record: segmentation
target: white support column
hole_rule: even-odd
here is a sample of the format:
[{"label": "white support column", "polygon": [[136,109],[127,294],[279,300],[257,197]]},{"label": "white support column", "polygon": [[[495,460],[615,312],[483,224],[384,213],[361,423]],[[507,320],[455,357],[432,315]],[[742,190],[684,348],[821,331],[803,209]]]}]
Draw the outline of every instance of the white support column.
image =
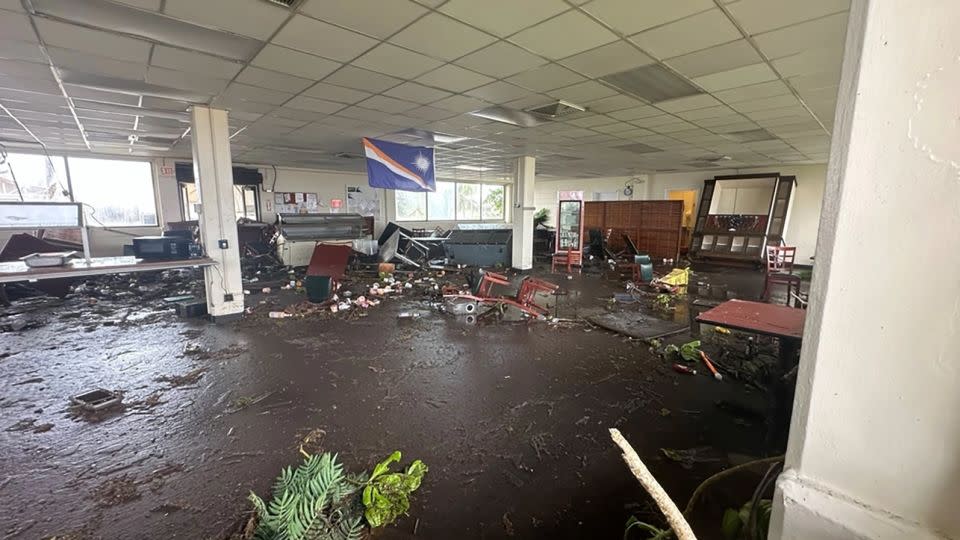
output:
[{"label": "white support column", "polygon": [[193,155],[194,175],[202,208],[199,219],[201,241],[208,256],[216,261],[215,265],[205,268],[205,284],[208,312],[215,319],[243,313],[244,305],[233,190],[232,163],[229,140],[227,111],[194,105],[191,114],[191,132]]},{"label": "white support column", "polygon": [[960,234],[960,102],[957,95],[960,88],[960,2],[937,0],[853,0],[816,255],[816,262],[807,317],[785,471],[778,482],[769,538],[794,540],[960,538],[960,340]]},{"label": "white support column", "polygon": [[515,178],[513,194],[513,228],[512,265],[514,269],[527,270],[533,268],[533,217],[536,209],[534,204],[535,190],[535,158],[530,156],[517,158],[515,166]]}]

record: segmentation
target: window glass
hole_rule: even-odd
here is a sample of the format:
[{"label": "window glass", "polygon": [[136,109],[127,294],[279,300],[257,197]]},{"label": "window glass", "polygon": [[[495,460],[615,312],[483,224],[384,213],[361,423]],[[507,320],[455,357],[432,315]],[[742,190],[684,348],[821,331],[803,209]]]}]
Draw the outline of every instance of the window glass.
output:
[{"label": "window glass", "polygon": [[427,217],[426,211],[427,207],[426,200],[426,193],[422,192],[413,192],[396,190],[395,194],[397,221],[425,221]]},{"label": "window glass", "polygon": [[75,201],[83,203],[90,225],[115,227],[130,226],[154,226],[158,225],[151,167],[150,162],[69,157],[68,162]]},{"label": "window glass", "polygon": [[53,156],[9,153],[5,157],[0,153],[0,200],[9,201],[69,201],[63,156]]},{"label": "window glass", "polygon": [[501,185],[484,184],[482,187],[482,219],[487,220],[500,220],[504,218],[504,201],[505,187]]},{"label": "window glass", "polygon": [[235,211],[237,219],[244,218],[253,220],[257,220],[258,216],[256,200],[256,186],[240,186],[234,185]]},{"label": "window glass", "polygon": [[199,203],[199,196],[195,183],[180,183],[181,194],[181,198],[184,210],[183,215],[184,220],[190,221],[199,219],[199,215],[196,211],[195,205]]},{"label": "window glass", "polygon": [[478,184],[469,184],[459,183],[457,186],[456,212],[458,220],[481,220],[481,186]]},{"label": "window glass", "polygon": [[455,220],[455,202],[456,184],[452,182],[438,182],[436,184],[436,191],[427,194],[428,212],[428,216],[429,220]]}]

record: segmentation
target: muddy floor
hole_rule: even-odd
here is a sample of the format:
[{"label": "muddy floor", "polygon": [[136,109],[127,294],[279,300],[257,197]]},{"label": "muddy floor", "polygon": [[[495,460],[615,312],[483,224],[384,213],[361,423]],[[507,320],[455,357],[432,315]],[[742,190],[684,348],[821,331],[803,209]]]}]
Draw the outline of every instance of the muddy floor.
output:
[{"label": "muddy floor", "polygon": [[[265,495],[281,467],[299,461],[298,447],[307,435],[314,448],[337,452],[350,470],[368,469],[394,450],[402,450],[405,462],[419,457],[431,467],[424,484],[414,497],[410,515],[376,536],[383,538],[621,538],[626,518],[658,519],[609,439],[607,428],[619,426],[680,506],[697,484],[712,473],[763,453],[763,423],[716,405],[736,402],[746,409],[763,410],[764,396],[742,383],[676,373],[645,344],[585,324],[511,323],[466,325],[414,298],[386,302],[356,319],[268,319],[262,315],[223,325],[179,318],[168,311],[133,305],[119,323],[102,313],[95,321],[52,304],[41,326],[0,334],[0,537],[6,538],[211,539],[223,537],[248,509],[249,490]],[[570,319],[605,304],[623,286],[591,274],[576,277],[544,276],[563,285],[557,315]],[[69,396],[97,387],[124,391],[124,408],[99,416],[78,415],[67,407]],[[757,297],[763,275],[744,271],[701,272],[694,279],[718,284],[729,296]],[[678,463],[665,457],[661,449],[698,449],[694,463]],[[701,538],[717,537],[713,513],[702,517]],[[398,312],[422,310],[419,320],[397,319]],[[286,291],[270,298],[282,303],[301,299]],[[690,339],[686,333],[669,338],[676,343]],[[686,318],[682,310],[664,317]]]}]

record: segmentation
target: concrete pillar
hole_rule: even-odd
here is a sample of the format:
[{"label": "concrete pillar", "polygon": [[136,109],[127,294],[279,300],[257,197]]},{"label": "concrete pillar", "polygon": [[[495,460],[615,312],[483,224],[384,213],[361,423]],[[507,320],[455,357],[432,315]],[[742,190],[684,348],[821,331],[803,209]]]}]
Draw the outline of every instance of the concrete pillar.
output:
[{"label": "concrete pillar", "polygon": [[895,539],[960,538],[960,514],[956,511],[960,490],[960,281],[955,276],[960,264],[960,106],[956,96],[960,83],[960,2],[939,0],[889,1],[853,0],[822,214],[785,471],[778,481],[770,539]]},{"label": "concrete pillar", "polygon": [[205,284],[208,312],[214,319],[228,317],[242,313],[244,305],[233,190],[232,164],[229,140],[227,111],[194,105],[191,114],[191,131],[194,173],[202,206],[199,220],[201,240],[208,256],[216,261],[215,265],[205,268]]},{"label": "concrete pillar", "polygon": [[513,194],[513,230],[512,263],[513,268],[521,270],[530,270],[533,266],[533,217],[536,210],[534,201],[535,193],[535,158],[530,156],[517,158],[515,168],[515,178]]}]

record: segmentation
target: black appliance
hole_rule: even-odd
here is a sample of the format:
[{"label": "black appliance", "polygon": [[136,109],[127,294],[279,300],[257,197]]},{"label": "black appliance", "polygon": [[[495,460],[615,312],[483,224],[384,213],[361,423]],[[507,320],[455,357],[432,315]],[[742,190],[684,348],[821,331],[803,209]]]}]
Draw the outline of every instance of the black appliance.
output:
[{"label": "black appliance", "polygon": [[146,236],[133,238],[133,253],[136,258],[148,260],[174,260],[194,258],[201,256],[200,246],[188,238],[155,236]]}]

